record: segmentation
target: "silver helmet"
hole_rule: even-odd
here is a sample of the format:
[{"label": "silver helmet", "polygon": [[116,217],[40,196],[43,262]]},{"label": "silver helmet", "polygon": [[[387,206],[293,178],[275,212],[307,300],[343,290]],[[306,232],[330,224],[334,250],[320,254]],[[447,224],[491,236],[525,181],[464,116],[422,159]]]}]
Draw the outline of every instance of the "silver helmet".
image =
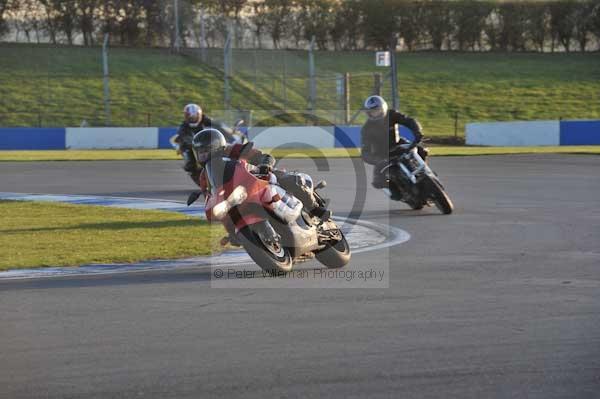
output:
[{"label": "silver helmet", "polygon": [[193,127],[197,127],[201,121],[203,116],[203,112],[200,106],[196,104],[191,103],[186,105],[183,110],[184,114],[184,118],[185,122],[189,124],[189,126]]},{"label": "silver helmet", "polygon": [[364,107],[365,110],[369,119],[380,119],[386,116],[388,111],[388,105],[386,101],[380,96],[375,95],[369,97],[365,100]]}]

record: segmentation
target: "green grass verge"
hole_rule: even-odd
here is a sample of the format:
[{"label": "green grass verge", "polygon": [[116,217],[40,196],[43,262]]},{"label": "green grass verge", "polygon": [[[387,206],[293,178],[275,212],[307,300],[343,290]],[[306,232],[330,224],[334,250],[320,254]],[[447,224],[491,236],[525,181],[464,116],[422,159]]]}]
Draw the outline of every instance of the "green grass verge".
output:
[{"label": "green grass verge", "polygon": [[430,147],[431,154],[435,156],[469,156],[492,155],[530,154],[591,154],[600,155],[600,146],[548,146],[526,147],[493,147],[447,146],[442,146],[438,147]]},{"label": "green grass verge", "polygon": [[[181,160],[173,150],[75,150],[59,151],[50,150],[48,151],[0,151],[0,162],[25,161],[103,161],[126,160]],[[521,154],[535,153],[540,154],[600,154],[600,146],[548,146],[526,147],[487,147],[465,146],[429,146],[431,154],[435,156],[461,156],[484,155]],[[339,158],[356,157],[360,155],[359,149],[327,148],[329,149],[289,149],[265,150],[279,159],[284,158]]]},{"label": "green grass verge", "polygon": [[73,266],[95,263],[127,263],[153,259],[170,259],[210,254],[218,250],[218,239],[224,235],[221,226],[210,226],[207,222],[175,213],[155,211],[143,211],[84,205],[18,201],[0,201],[0,270],[48,266]]},{"label": "green grass verge", "polygon": [[[421,52],[397,54],[401,109],[421,120],[427,135],[454,135],[454,114],[458,113],[458,134],[462,135],[465,123],[475,121],[537,120],[544,119],[600,119],[600,53],[574,54]],[[0,125],[7,126],[78,126],[84,118],[93,125],[103,124],[101,48],[34,45],[1,45],[0,51]],[[165,50],[149,49],[111,48],[109,64],[112,124],[126,126],[172,126],[179,122],[180,112],[185,103],[195,101],[203,104],[209,114],[218,114],[223,108],[223,75],[219,70],[201,63],[195,57],[174,55]],[[234,109],[251,110],[253,122],[257,122],[278,110],[307,110],[307,52],[275,50],[236,50],[233,57],[232,104]],[[335,75],[347,72],[351,73],[351,109],[356,111],[373,88],[373,73],[387,73],[386,69],[374,67],[373,51],[346,52],[320,51],[315,54],[317,77],[317,103],[318,115],[339,123],[340,112],[332,111],[340,108]],[[208,56],[217,64],[222,62],[222,49],[211,49]],[[389,84],[385,83],[383,95],[390,98]],[[287,76],[285,88],[282,82],[284,68]],[[365,117],[361,115],[356,122],[361,124]]]}]

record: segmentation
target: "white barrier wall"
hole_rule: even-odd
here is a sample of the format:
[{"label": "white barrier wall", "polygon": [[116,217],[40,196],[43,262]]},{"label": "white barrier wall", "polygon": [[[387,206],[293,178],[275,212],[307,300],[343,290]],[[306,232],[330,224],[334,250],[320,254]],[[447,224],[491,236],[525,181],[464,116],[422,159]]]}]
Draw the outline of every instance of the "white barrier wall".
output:
[{"label": "white barrier wall", "polygon": [[285,147],[289,148],[306,147],[329,148],[334,147],[334,127],[302,126],[304,127],[257,127],[249,129],[249,139],[254,142],[257,148],[268,148]]},{"label": "white barrier wall", "polygon": [[66,128],[65,145],[67,149],[89,149],[144,148],[157,148],[158,138],[158,128],[130,128],[108,127],[106,128]]},{"label": "white barrier wall", "polygon": [[483,123],[467,123],[466,128],[465,136],[467,145],[499,146],[532,146],[541,145],[556,146],[560,145],[560,125],[559,121],[533,121],[529,122],[505,122]]}]

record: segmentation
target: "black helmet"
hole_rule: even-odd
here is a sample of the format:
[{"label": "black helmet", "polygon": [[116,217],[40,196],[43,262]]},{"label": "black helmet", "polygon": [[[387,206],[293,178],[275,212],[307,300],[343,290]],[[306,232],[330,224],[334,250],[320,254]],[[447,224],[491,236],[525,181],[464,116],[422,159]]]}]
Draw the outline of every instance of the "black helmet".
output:
[{"label": "black helmet", "polygon": [[260,161],[260,165],[263,165],[268,167],[271,169],[273,169],[275,167],[276,161],[274,157],[272,155],[268,154],[263,154],[263,155]]},{"label": "black helmet", "polygon": [[192,142],[192,146],[198,163],[205,163],[210,159],[212,155],[218,154],[222,154],[227,143],[222,133],[215,129],[209,128],[201,131],[194,135]]}]

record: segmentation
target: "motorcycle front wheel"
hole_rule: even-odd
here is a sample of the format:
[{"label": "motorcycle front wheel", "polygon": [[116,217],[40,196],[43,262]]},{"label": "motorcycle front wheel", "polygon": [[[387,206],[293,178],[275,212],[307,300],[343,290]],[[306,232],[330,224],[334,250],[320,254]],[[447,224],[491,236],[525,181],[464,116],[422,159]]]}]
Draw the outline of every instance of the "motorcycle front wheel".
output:
[{"label": "motorcycle front wheel", "polygon": [[315,253],[315,257],[316,257],[318,261],[328,268],[340,268],[346,265],[350,261],[351,255],[351,251],[346,239],[342,233],[342,239],[338,241],[332,245],[328,244],[325,248]]},{"label": "motorcycle front wheel", "polygon": [[439,182],[435,179],[429,176],[427,176],[425,180],[426,186],[429,196],[433,201],[438,209],[444,214],[452,214],[454,207],[452,202]]},{"label": "motorcycle front wheel", "polygon": [[238,238],[243,247],[254,262],[266,272],[272,275],[283,272],[288,272],[292,270],[293,263],[291,254],[288,248],[278,245],[273,245],[268,243],[264,243],[260,237],[248,225],[239,231]]}]

